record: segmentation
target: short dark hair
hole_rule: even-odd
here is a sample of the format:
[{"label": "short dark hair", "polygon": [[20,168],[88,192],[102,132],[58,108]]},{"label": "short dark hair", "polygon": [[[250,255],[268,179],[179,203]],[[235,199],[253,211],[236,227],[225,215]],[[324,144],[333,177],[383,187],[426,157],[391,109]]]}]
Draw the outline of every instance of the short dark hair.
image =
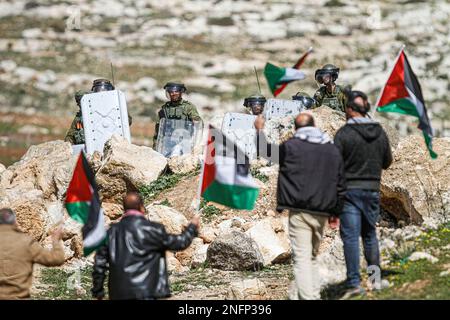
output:
[{"label": "short dark hair", "polygon": [[141,208],[144,204],[143,200],[140,194],[136,192],[127,192],[123,200],[123,204],[124,210],[140,210]]},{"label": "short dark hair", "polygon": [[[356,90],[347,90],[345,92],[347,99],[347,107],[363,115],[366,115],[370,110],[370,103],[368,102],[368,98],[366,94],[364,92]],[[355,101],[358,97],[362,98],[363,102],[364,101],[363,105],[356,103]]]},{"label": "short dark hair", "polygon": [[16,216],[13,210],[9,208],[1,208],[0,211],[0,224],[14,224],[16,221]]},{"label": "short dark hair", "polygon": [[311,126],[315,126],[315,124],[314,119],[312,115],[304,112],[302,112],[296,117],[295,122],[295,129],[298,129],[304,127]]}]

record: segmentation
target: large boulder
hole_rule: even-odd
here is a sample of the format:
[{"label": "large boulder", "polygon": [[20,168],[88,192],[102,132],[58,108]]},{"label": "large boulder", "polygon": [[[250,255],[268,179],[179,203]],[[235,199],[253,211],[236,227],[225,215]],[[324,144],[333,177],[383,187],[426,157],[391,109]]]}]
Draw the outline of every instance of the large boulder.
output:
[{"label": "large boulder", "polygon": [[245,234],[255,241],[264,259],[264,265],[267,265],[277,263],[281,263],[286,261],[291,257],[290,245],[288,237],[287,218],[281,219],[267,218],[255,223]]},{"label": "large boulder", "polygon": [[209,246],[207,252],[207,262],[210,267],[229,271],[236,270],[240,271],[247,270],[259,270],[265,264],[262,256],[255,241],[253,240],[244,233],[233,229],[231,232],[219,235]]},{"label": "large boulder", "polygon": [[72,172],[76,161],[76,157],[72,156],[72,149],[70,144],[63,141],[57,140],[30,147],[26,154],[20,160],[6,169],[0,176],[0,197],[15,200],[28,191],[36,190],[41,191],[43,199],[61,199],[65,193],[71,178]]},{"label": "large boulder", "polygon": [[184,229],[184,227],[188,225],[188,221],[185,216],[173,208],[162,205],[151,205],[146,207],[147,213],[148,211],[147,217],[149,220],[163,224],[167,232],[173,234],[180,234]]},{"label": "large boulder", "polygon": [[59,222],[69,218],[63,215],[62,201],[71,178],[76,159],[72,154],[72,149],[69,143],[61,141],[53,141],[30,147],[26,154],[17,162],[6,169],[0,176],[0,207],[10,207],[16,212],[18,227],[38,241],[44,241],[50,228]]},{"label": "large boulder", "polygon": [[437,159],[431,159],[422,136],[414,135],[401,139],[398,146],[393,155],[395,160],[389,169],[383,172],[381,190],[381,206],[398,219],[406,222],[419,223],[424,221],[431,224],[441,223],[450,216],[450,138],[433,138],[433,149],[438,155]]},{"label": "large boulder", "polygon": [[150,148],[145,146],[138,146],[131,144],[125,139],[114,134],[111,139],[105,144],[102,163],[97,173],[96,178],[101,196],[103,201],[113,203],[121,203],[123,197],[127,191],[136,191],[141,187],[155,181],[166,167],[167,161],[164,156]]},{"label": "large boulder", "polygon": [[6,167],[4,165],[0,163],[0,176],[6,169]]}]

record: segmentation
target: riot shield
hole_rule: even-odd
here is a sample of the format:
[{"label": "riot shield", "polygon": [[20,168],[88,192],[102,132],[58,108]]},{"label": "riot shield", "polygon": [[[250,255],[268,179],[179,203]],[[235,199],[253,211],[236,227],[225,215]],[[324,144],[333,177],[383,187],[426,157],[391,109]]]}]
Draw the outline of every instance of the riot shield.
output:
[{"label": "riot shield", "polygon": [[291,116],[295,116],[306,109],[301,101],[297,100],[270,99],[268,99],[265,104],[265,119],[268,120],[279,117]]},{"label": "riot shield", "polygon": [[130,133],[126,100],[124,93],[119,90],[114,90],[110,91],[104,91],[86,94],[81,98],[81,106],[83,123],[85,136],[86,153],[91,154],[95,151],[103,152],[105,142],[110,139],[113,134],[119,135],[130,141]]},{"label": "riot shield", "polygon": [[203,129],[203,123],[200,121],[195,121],[163,118],[160,121],[158,136],[156,143],[156,151],[169,158],[191,153],[195,145],[200,142]]},{"label": "riot shield", "polygon": [[250,160],[256,158],[257,154],[256,139],[256,132],[254,124],[256,117],[255,115],[244,114],[240,113],[226,113],[223,119],[222,126],[222,132],[244,152]]},{"label": "riot shield", "polygon": [[76,145],[72,145],[72,155],[79,155],[81,151],[85,151],[85,144],[78,144]]}]

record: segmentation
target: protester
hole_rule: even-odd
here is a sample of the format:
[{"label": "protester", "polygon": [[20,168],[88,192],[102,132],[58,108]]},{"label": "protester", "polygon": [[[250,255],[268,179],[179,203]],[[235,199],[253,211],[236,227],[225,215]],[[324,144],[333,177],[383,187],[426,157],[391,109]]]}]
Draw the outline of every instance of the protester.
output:
[{"label": "protester", "polygon": [[120,222],[113,224],[108,231],[107,242],[96,252],[93,274],[93,284],[92,293],[95,298],[100,299],[104,297],[104,282],[107,272],[109,272],[108,286],[110,299],[132,300],[137,299],[156,299],[170,296],[170,293],[165,256],[165,250],[182,250],[188,247],[198,232],[199,224],[199,219],[196,215],[181,235],[169,235],[162,224],[149,221],[144,217],[145,209],[142,198],[136,192],[128,192],[123,201],[125,213]]},{"label": "protester", "polygon": [[348,288],[343,298],[347,298],[365,293],[360,284],[359,237],[362,236],[365,258],[369,266],[380,266],[379,246],[376,234],[376,224],[379,218],[380,204],[380,182],[382,169],[387,169],[392,161],[392,156],[388,138],[381,125],[367,116],[370,108],[367,97],[362,91],[347,91],[347,97],[346,114],[347,122],[336,134],[334,142],[343,156],[345,167],[345,175],[347,182],[347,191],[343,210],[340,216],[340,233],[343,241],[345,258],[347,269],[347,277],[346,284]]},{"label": "protester", "polygon": [[58,266],[63,264],[65,260],[63,248],[61,243],[62,231],[59,227],[52,234],[53,245],[51,250],[45,249],[41,246],[32,238],[28,235],[18,230],[16,223],[16,217],[14,211],[9,208],[2,208],[0,211],[0,300],[5,299],[23,299],[30,298],[30,290],[33,278],[33,264],[36,263],[46,266]]},{"label": "protester", "polygon": [[332,216],[339,212],[345,193],[345,184],[342,158],[338,149],[333,145],[329,136],[314,126],[314,119],[309,113],[300,113],[295,120],[296,131],[294,137],[279,146],[269,144],[262,132],[265,120],[261,117],[257,118],[254,125],[258,132],[261,154],[279,165],[279,173],[277,195],[277,210],[289,209],[289,230],[294,260],[294,272],[299,299],[320,299],[320,285],[316,258],[327,220],[334,224],[335,220]]}]

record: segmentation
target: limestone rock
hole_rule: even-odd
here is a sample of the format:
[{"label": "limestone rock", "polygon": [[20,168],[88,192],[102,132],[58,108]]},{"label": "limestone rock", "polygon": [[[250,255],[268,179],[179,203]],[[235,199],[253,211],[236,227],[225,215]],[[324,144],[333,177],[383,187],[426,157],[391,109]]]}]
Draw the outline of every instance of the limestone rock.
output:
[{"label": "limestone rock", "polygon": [[147,213],[148,211],[147,217],[149,220],[163,224],[167,232],[173,234],[180,234],[184,229],[184,227],[188,225],[188,221],[185,216],[180,213],[174,209],[163,205],[151,205],[146,207]]},{"label": "limestone rock", "polygon": [[209,246],[207,252],[207,261],[210,267],[225,270],[258,270],[263,266],[264,261],[255,241],[250,238],[241,231],[233,230],[231,232],[219,235]]},{"label": "limestone rock", "polygon": [[428,223],[442,222],[450,216],[450,138],[433,138],[433,149],[438,154],[438,158],[433,160],[429,155],[422,136],[410,136],[400,140],[399,144],[393,155],[395,160],[389,169],[383,172],[381,184],[381,204],[384,209],[400,220],[416,223],[424,221]]},{"label": "limestone rock", "polygon": [[0,176],[6,169],[6,167],[4,165],[0,163]]},{"label": "limestone rock", "polygon": [[25,232],[31,236],[38,241],[42,239],[45,235],[46,228],[46,224],[45,217],[47,213],[47,209],[43,200],[38,194],[32,194],[28,193],[28,194],[23,195],[23,197],[12,202],[10,204],[11,209],[16,213],[16,219],[19,230]]},{"label": "limestone rock", "polygon": [[290,258],[290,244],[288,238],[287,228],[285,230],[278,219],[267,218],[257,222],[245,233],[256,242],[264,260],[264,265],[284,262]]},{"label": "limestone rock", "polygon": [[206,261],[207,257],[207,252],[209,245],[210,244],[205,244],[198,246],[192,257],[192,259],[191,266],[195,268],[201,266]]},{"label": "limestone rock", "polygon": [[225,220],[218,224],[218,232],[221,233],[227,233],[231,231],[232,229],[236,229],[240,231],[242,231],[243,227],[246,222],[246,220],[242,218],[238,217],[233,217],[233,218],[226,220]]},{"label": "limestone rock", "polygon": [[76,159],[76,157],[72,157],[72,151],[70,143],[57,140],[30,147],[26,154],[17,162],[6,169],[2,174],[0,178],[0,197],[5,197],[14,200],[25,192],[35,190],[41,191],[43,198],[48,199],[57,198],[61,199],[69,183]]},{"label": "limestone rock", "polygon": [[199,233],[199,237],[203,240],[204,243],[211,243],[217,236],[217,232],[214,228],[206,226],[202,226],[200,229]]},{"label": "limestone rock", "polygon": [[191,266],[193,257],[196,251],[202,246],[203,246],[203,240],[199,238],[194,238],[192,242],[189,247],[182,251],[177,252],[176,251],[175,256],[180,262],[183,266]]},{"label": "limestone rock", "polygon": [[176,258],[174,253],[169,251],[166,252],[166,257],[167,269],[169,273],[183,273],[189,270],[189,268],[182,265]]},{"label": "limestone rock", "polygon": [[435,257],[425,252],[420,252],[418,251],[411,254],[411,256],[407,259],[411,261],[416,261],[424,259],[430,261],[431,263],[435,263],[439,261],[438,258]]},{"label": "limestone rock", "polygon": [[236,281],[231,283],[227,295],[226,300],[264,300],[268,299],[267,294],[268,296],[268,291],[264,283],[258,279],[244,279],[241,281]]},{"label": "limestone rock", "polygon": [[124,213],[123,206],[115,203],[102,203],[102,207],[106,216],[112,220],[115,220],[121,217],[123,214]]},{"label": "limestone rock", "polygon": [[103,155],[104,154],[102,163],[96,177],[99,188],[103,201],[114,203],[121,203],[123,197],[127,191],[137,191],[140,186],[147,185],[156,180],[167,165],[167,161],[165,157],[148,147],[130,144],[127,140],[114,134],[111,139],[106,142]]},{"label": "limestone rock", "polygon": [[346,267],[343,250],[343,244],[340,236],[336,234],[331,240],[329,244],[325,248],[317,257],[317,263],[319,271],[320,279],[320,284],[321,288],[325,287],[330,284],[338,283],[345,280],[346,276]]},{"label": "limestone rock", "polygon": [[179,174],[185,174],[193,171],[199,168],[201,161],[202,157],[202,153],[201,146],[195,147],[192,153],[178,156],[175,156],[168,159],[168,167],[171,172]]}]

